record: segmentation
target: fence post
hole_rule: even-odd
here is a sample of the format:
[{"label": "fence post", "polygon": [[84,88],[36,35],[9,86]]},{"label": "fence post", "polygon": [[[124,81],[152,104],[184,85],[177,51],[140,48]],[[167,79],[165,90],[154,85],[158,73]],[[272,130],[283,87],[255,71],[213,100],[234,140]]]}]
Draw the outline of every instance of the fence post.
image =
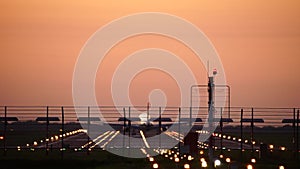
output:
[{"label": "fence post", "polygon": [[192,107],[190,107],[190,116],[189,127],[192,132]]},{"label": "fence post", "polygon": [[130,149],[131,139],[130,137],[131,133],[131,115],[130,111],[131,111],[130,107],[128,107],[128,115],[129,119],[128,124],[128,145]]},{"label": "fence post", "polygon": [[293,112],[293,125],[292,123],[293,127],[293,141],[292,139],[293,145],[293,154],[295,159],[296,157],[296,128],[295,124],[296,120],[296,110],[294,107]]},{"label": "fence post", "polygon": [[5,108],[4,112],[5,110],[4,114],[5,112],[4,123],[4,133],[3,137],[4,135],[4,141],[3,139],[4,143],[3,145],[4,149],[4,156],[6,156],[6,150],[7,152],[6,145],[6,139],[7,125],[7,106],[5,106],[4,110]]},{"label": "fence post", "polygon": [[251,112],[251,155],[253,156],[254,151],[254,147],[253,143],[254,137],[253,139],[254,135],[254,110],[252,107]]},{"label": "fence post", "polygon": [[47,142],[47,138],[48,140],[49,138],[49,108],[47,105],[46,109],[46,155],[48,155],[49,148],[48,147],[49,145],[48,144],[49,140]]},{"label": "fence post", "polygon": [[161,122],[161,107],[159,107],[159,147],[161,150],[161,129],[162,131]]},{"label": "fence post", "polygon": [[220,122],[220,128],[222,137],[221,137],[220,142],[221,152],[221,156],[223,153],[223,117],[222,113],[223,115],[223,110],[221,106],[220,117],[221,115]]},{"label": "fence post", "polygon": [[297,122],[296,120],[297,124],[296,133],[297,131],[296,138],[297,142],[296,143],[296,156],[298,161],[299,159],[299,110],[297,110]]},{"label": "fence post", "polygon": [[126,111],[124,107],[123,109],[124,117],[123,122],[124,120],[123,127],[123,153],[124,155],[125,145],[125,136],[126,122]]},{"label": "fence post", "polygon": [[181,131],[180,124],[181,113],[181,109],[180,106],[178,110],[179,112],[178,125],[178,137],[179,141],[178,146],[179,152],[180,154],[181,147],[180,143],[181,145],[180,140],[180,129]]},{"label": "fence post", "polygon": [[87,146],[87,155],[89,155],[90,151],[90,108],[88,105],[88,111],[87,114],[88,112],[87,126],[88,124],[87,129],[88,127],[87,132],[88,143]]},{"label": "fence post", "polygon": [[241,109],[240,124],[240,135],[241,139],[240,146],[241,162],[242,164],[243,160],[243,109]]},{"label": "fence post", "polygon": [[63,161],[64,153],[64,107],[61,107],[62,119],[62,129],[61,134],[62,134],[61,149],[61,158]]}]

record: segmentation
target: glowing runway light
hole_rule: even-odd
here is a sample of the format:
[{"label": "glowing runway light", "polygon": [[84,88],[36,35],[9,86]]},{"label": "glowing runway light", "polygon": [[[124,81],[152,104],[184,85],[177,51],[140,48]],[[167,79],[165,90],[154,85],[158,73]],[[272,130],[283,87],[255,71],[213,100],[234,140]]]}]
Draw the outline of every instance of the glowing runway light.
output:
[{"label": "glowing runway light", "polygon": [[201,166],[202,168],[206,168],[207,166],[207,162],[206,161],[202,161]]},{"label": "glowing runway light", "polygon": [[158,169],[159,167],[157,163],[154,163],[152,167],[155,169]]},{"label": "glowing runway light", "polygon": [[247,167],[247,169],[253,169],[253,166],[250,164],[248,164]]},{"label": "glowing runway light", "polygon": [[184,164],[184,169],[190,169],[190,165],[188,164]]},{"label": "glowing runway light", "polygon": [[217,159],[217,160],[214,161],[214,166],[216,167],[221,165],[221,161]]},{"label": "glowing runway light", "polygon": [[154,161],[154,158],[153,157],[149,157],[149,161],[152,162]]}]

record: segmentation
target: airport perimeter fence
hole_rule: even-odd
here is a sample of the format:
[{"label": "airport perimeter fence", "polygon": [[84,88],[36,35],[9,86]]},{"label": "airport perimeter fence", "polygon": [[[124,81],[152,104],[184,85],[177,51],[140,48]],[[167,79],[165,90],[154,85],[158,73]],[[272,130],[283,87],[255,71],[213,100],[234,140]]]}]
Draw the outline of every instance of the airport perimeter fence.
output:
[{"label": "airport perimeter fence", "polygon": [[[16,150],[21,151],[25,150],[32,151],[39,149],[45,150],[47,154],[52,151],[84,151],[89,152],[93,144],[89,144],[96,138],[88,136],[93,132],[104,133],[108,131],[90,131],[91,126],[98,126],[109,125],[113,130],[117,131],[121,134],[133,137],[138,137],[138,130],[153,128],[153,130],[157,130],[156,134],[167,132],[171,129],[170,126],[173,125],[172,132],[177,133],[178,140],[183,140],[183,135],[188,134],[184,129],[191,128],[190,132],[196,132],[201,135],[209,133],[207,128],[208,120],[208,107],[154,107],[140,106],[130,107],[122,106],[118,107],[112,106],[82,106],[78,107],[70,106],[0,106],[0,149],[5,153],[11,150]],[[272,149],[275,151],[284,151],[299,152],[299,108],[259,108],[226,107],[222,108],[214,108],[214,114],[213,121],[216,128],[213,134],[214,138],[214,148],[217,150],[225,150],[230,149],[242,150],[247,149],[254,151],[261,149],[261,145],[264,144],[266,149]],[[207,148],[207,142],[201,142],[198,149]],[[102,149],[97,146],[93,146],[93,149]],[[153,135],[146,135],[146,137],[154,136]]]}]

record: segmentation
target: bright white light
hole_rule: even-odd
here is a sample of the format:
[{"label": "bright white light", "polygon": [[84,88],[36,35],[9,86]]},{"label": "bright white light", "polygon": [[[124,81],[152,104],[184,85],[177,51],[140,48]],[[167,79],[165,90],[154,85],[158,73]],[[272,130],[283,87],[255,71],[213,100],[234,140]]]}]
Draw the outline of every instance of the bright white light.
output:
[{"label": "bright white light", "polygon": [[189,155],[188,158],[189,162],[190,161],[193,159],[191,155]]},{"label": "bright white light", "polygon": [[184,164],[184,169],[190,169],[190,165],[188,164]]},{"label": "bright white light", "polygon": [[154,163],[153,166],[154,169],[157,169],[159,167],[157,163]]},{"label": "bright white light", "polygon": [[229,163],[231,162],[231,159],[230,158],[226,158],[226,162]]},{"label": "bright white light", "polygon": [[285,169],[285,167],[283,166],[279,166],[279,169]]},{"label": "bright white light", "polygon": [[249,164],[248,166],[247,164],[247,169],[253,169],[253,166]]},{"label": "bright white light", "polygon": [[252,158],[251,161],[252,163],[256,163],[256,159],[254,158]]},{"label": "bright white light", "polygon": [[200,154],[201,155],[205,154],[204,153],[201,149]]},{"label": "bright white light", "polygon": [[274,148],[274,145],[269,145],[269,148],[272,149]]},{"label": "bright white light", "polygon": [[149,157],[149,161],[152,162],[154,161],[154,158],[153,157]]},{"label": "bright white light", "polygon": [[201,166],[202,168],[206,168],[207,166],[207,162],[206,161],[202,161]]},{"label": "bright white light", "polygon": [[180,160],[177,156],[174,160],[175,162],[179,162]]},{"label": "bright white light", "polygon": [[217,160],[214,161],[215,168],[217,166],[220,166],[221,165],[221,161],[217,159]]}]

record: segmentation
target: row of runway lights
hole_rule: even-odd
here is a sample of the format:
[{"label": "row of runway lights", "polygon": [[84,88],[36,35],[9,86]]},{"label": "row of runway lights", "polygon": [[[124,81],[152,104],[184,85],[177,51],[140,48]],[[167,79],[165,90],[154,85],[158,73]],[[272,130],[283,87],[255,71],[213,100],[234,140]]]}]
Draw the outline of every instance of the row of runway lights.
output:
[{"label": "row of runway lights", "polygon": [[[215,137],[219,137],[220,138],[222,137],[224,139],[235,141],[240,143],[242,140],[243,139],[239,138],[223,134],[223,135],[219,133],[213,133],[214,138]],[[275,149],[275,146],[273,144],[269,144],[268,147],[269,148],[271,152]],[[278,146],[278,150],[285,151],[286,149],[286,147],[284,146]],[[251,145],[247,139],[245,139],[244,142],[245,144],[249,144]],[[253,140],[252,143],[254,145],[258,144],[257,143],[257,142]],[[257,152],[260,150],[256,150]],[[224,147],[223,148],[224,150]]]},{"label": "row of runway lights", "polygon": [[[161,149],[156,149],[154,151],[168,159],[175,162],[177,164],[181,161],[179,160],[184,160],[186,157],[189,162],[195,159],[194,158],[194,157],[190,155],[185,154],[182,156],[180,156],[180,153],[173,150]],[[221,158],[219,159],[215,159],[213,163],[215,168],[217,168],[222,165],[221,159],[227,163],[229,166],[231,162],[231,158],[229,157],[225,158],[224,155],[220,155],[219,158]],[[207,168],[208,166],[208,164],[206,160],[203,156],[204,155],[204,151],[202,150],[199,151],[200,157],[200,159],[199,159],[202,168]],[[256,163],[256,159],[254,158],[252,158],[250,163],[246,165],[246,168],[249,169],[254,169],[254,166],[252,166]],[[158,168],[158,164],[155,162],[153,157],[149,157],[149,153],[147,156],[149,159],[150,162],[153,162],[153,168]],[[183,165],[184,169],[190,169],[190,164],[186,163]],[[285,167],[279,164],[278,169],[285,169]]]},{"label": "row of runway lights", "polygon": [[[221,138],[222,137],[224,139],[235,141],[240,143],[242,140],[243,139],[239,138],[223,134],[223,135],[220,133],[215,133],[211,134],[215,137],[217,137]],[[271,152],[275,149],[276,149],[274,145],[273,144],[269,144],[268,147],[269,148]],[[286,147],[284,146],[277,146],[278,150],[285,151],[286,149]],[[208,144],[202,143],[202,146],[201,144],[200,148],[204,148],[204,149],[208,148]],[[200,130],[202,131],[197,131],[198,133],[203,134],[207,134],[210,132],[206,131]],[[249,144],[251,145],[250,141],[249,143],[249,140],[245,139],[244,142],[245,144]],[[257,142],[253,140],[252,143],[253,145],[257,145]],[[226,149],[226,147],[222,147],[222,149]],[[213,147],[216,149],[217,149],[217,147]],[[257,152],[260,150],[256,150]]]},{"label": "row of runway lights", "polygon": [[[180,153],[173,150],[166,150],[156,149],[158,150],[153,150],[155,151],[159,154],[171,160],[174,160],[175,163],[178,163],[185,158],[189,161],[195,160],[193,156],[184,154],[184,155],[180,157]],[[91,144],[94,142],[96,142],[93,146],[95,146],[99,144],[104,140],[111,135],[113,136],[108,140],[108,142],[107,143],[113,139],[120,132],[107,131],[92,141],[88,142],[80,148],[85,148],[86,146]],[[61,138],[71,136],[80,133],[87,133],[87,131],[83,129],[80,129],[69,132],[65,133],[65,134],[53,136],[44,140],[40,140],[40,143],[52,141],[50,142],[58,141],[60,137]],[[151,155],[147,153],[145,149],[141,149],[142,152],[146,154],[150,162],[152,162],[152,168],[159,168],[159,165],[155,162],[154,158],[150,156]],[[208,166],[206,161],[204,157],[200,157],[201,166],[202,168],[206,168]],[[251,162],[252,164],[247,164],[247,169],[253,169],[253,165],[251,165],[256,163],[256,159],[252,157]],[[174,131],[173,131],[168,133],[166,134],[168,135],[178,139],[178,133]],[[217,167],[221,165],[221,161],[217,158],[214,162],[214,166]],[[230,140],[236,141],[236,138],[234,137],[223,135],[223,138]],[[222,137],[222,135],[218,133],[213,133],[213,136],[218,137]],[[184,169],[189,169],[190,165],[187,163],[184,164]],[[225,157],[225,162],[229,164],[231,160],[228,156],[226,159]],[[203,143],[198,141],[198,143],[204,145],[205,148],[207,148],[209,144]],[[38,146],[38,142],[34,140],[33,145],[34,146]],[[204,154],[204,150],[200,150],[200,155]],[[224,159],[224,155],[219,155],[220,159]],[[269,145],[269,148],[272,149],[275,147],[273,145]],[[281,165],[278,169],[284,169],[285,167]],[[18,151],[21,151],[21,147],[17,146]],[[30,147],[30,144],[26,144],[26,147]],[[242,141],[238,138],[238,142]],[[281,150],[285,150],[285,148],[281,148]],[[182,138],[182,135],[180,135],[180,138]],[[96,141],[99,140],[100,138],[101,140],[97,142]],[[31,150],[34,151],[33,147]],[[255,142],[252,143],[255,144]],[[60,150],[63,151],[63,149]]]},{"label": "row of runway lights", "polygon": [[[47,142],[52,141],[50,142],[58,141],[60,138],[65,137],[71,136],[82,132],[87,133],[87,131],[83,129],[78,129],[64,134],[58,135],[53,136],[44,140],[40,140],[40,143]],[[229,140],[240,142],[242,141],[242,139],[231,136],[225,135],[223,135],[219,133],[213,133],[213,137],[217,137]],[[178,133],[173,131],[171,132],[166,132],[167,135],[182,142],[182,135],[180,135],[180,140],[178,138]],[[96,141],[99,138],[97,138],[87,143],[81,147],[82,149]],[[206,149],[208,148],[208,144],[202,143],[201,142],[199,147],[202,148]],[[273,151],[274,147],[274,145],[270,144],[268,146],[271,152]],[[286,147],[282,146],[279,146],[279,150],[284,151],[286,150]],[[38,145],[38,141],[34,141],[33,144],[33,146],[37,146]],[[209,132],[207,131],[199,131],[199,132],[207,134]],[[245,144],[249,143],[249,141],[247,139],[243,141]],[[17,146],[18,151],[22,150],[20,146]],[[252,144],[255,145],[257,141],[253,141]],[[26,144],[26,147],[30,147],[30,144]],[[224,147],[222,147],[222,149],[227,149]],[[217,149],[217,147],[214,147],[214,149]],[[99,144],[95,143],[97,144],[93,146],[95,146]],[[114,136],[115,137],[117,134],[114,135]],[[257,152],[260,150],[256,150]],[[229,151],[231,150],[229,149],[228,149]],[[103,133],[106,134],[108,133]],[[103,136],[102,134],[101,136]]]},{"label": "row of runway lights", "polygon": [[94,139],[83,145],[79,148],[75,148],[74,151],[79,151],[83,149],[88,148],[88,151],[92,151],[92,149],[96,147],[96,146],[100,144],[104,141],[110,136],[111,136],[104,144],[99,147],[103,149],[104,150],[105,150],[105,146],[117,136],[120,132],[121,131],[107,131],[105,132]]},{"label": "row of runway lights", "polygon": [[[184,160],[185,158],[189,161],[195,160],[193,159],[195,158],[190,155],[187,155],[185,154],[182,156],[181,157],[179,152],[175,152],[174,150],[165,150],[157,149],[155,150],[154,151],[162,156],[165,156],[163,157],[168,158],[173,161],[173,159],[176,164],[177,164],[181,161],[179,160]],[[186,169],[190,169],[190,164],[188,163],[184,163],[183,168]],[[154,158],[152,156],[151,160],[149,157],[149,161],[150,161]]]},{"label": "row of runway lights", "polygon": [[[30,143],[26,144],[26,146],[24,147],[30,148],[31,151],[34,151],[34,147],[37,147],[39,143],[42,144],[40,143],[49,142],[47,143],[52,142],[54,142],[59,140],[60,139],[64,138],[80,133],[87,133],[87,131],[83,129],[79,129],[77,130],[71,131],[64,134],[58,135],[53,136],[45,139],[43,139],[39,141],[34,141],[33,144],[28,144]],[[17,146],[17,150],[20,151],[21,151],[21,146]],[[62,151],[65,149],[59,149]],[[31,146],[32,146],[33,146],[32,148]]]},{"label": "row of runway lights", "polygon": [[[108,137],[112,135],[112,136],[105,144],[100,147],[103,148],[104,148],[106,144],[119,134],[119,131],[113,132],[115,131],[107,131],[99,136],[93,140],[90,141],[79,148],[75,148],[74,151],[79,151],[85,148],[90,145],[91,145],[88,150],[89,151],[91,151],[91,149],[98,145],[102,142]],[[52,142],[59,141],[59,139],[68,137],[76,134],[83,133],[87,133],[87,130],[83,129],[79,129],[60,135],[56,135],[49,138],[47,138],[44,140],[40,140],[40,143],[48,142]],[[33,144],[26,144],[27,149],[28,148],[30,148],[31,151],[34,151],[34,147],[36,147],[38,146],[38,141],[34,141]],[[17,150],[20,151],[21,151],[21,146],[17,146]],[[60,151],[64,151],[65,149],[66,148],[61,148]],[[33,147],[31,147],[32,145]],[[96,144],[93,144],[94,143]]]},{"label": "row of runway lights", "polygon": [[[223,135],[219,133],[213,133],[213,136],[218,137],[222,137],[225,139],[236,141],[241,142],[241,139],[238,139],[235,137]],[[169,150],[163,150],[162,149],[161,154],[162,155],[165,153],[164,157],[168,158],[168,155],[170,155],[174,154],[174,151]],[[198,141],[198,147],[204,149],[208,149],[209,144]],[[247,165],[247,169],[253,169],[253,164],[257,163],[255,158],[251,158],[250,162],[251,163]],[[203,157],[201,158],[200,159],[201,165],[204,169],[205,168],[207,167],[207,163],[205,159]],[[221,159],[225,159],[225,163],[226,162],[229,164],[231,161],[230,157],[224,158],[224,155],[221,154],[219,157]],[[171,132],[167,134],[175,138],[178,138],[178,133],[174,131]],[[214,162],[215,167],[221,165],[221,161],[218,159],[217,158]],[[274,148],[274,145],[270,144],[269,147],[269,148],[271,152]],[[203,155],[204,153],[203,149],[199,151],[200,155]],[[280,150],[284,151],[286,148],[282,146],[281,145]],[[189,155],[188,158],[188,160],[192,160],[194,158]],[[208,131],[201,131],[201,133],[208,134]],[[280,165],[279,168],[280,169],[284,169],[284,166]],[[179,158],[175,158],[175,162],[178,161],[179,163]],[[253,141],[252,144],[255,145],[255,141]],[[218,147],[213,147],[214,149],[218,149]],[[174,155],[179,155],[179,152],[178,152]],[[249,142],[245,140],[245,144]],[[170,157],[170,160],[174,159],[172,158],[174,157]],[[226,149],[224,146],[222,149]],[[166,151],[169,153],[167,154],[166,155]],[[180,134],[180,138],[182,137]],[[230,149],[227,150],[230,151]],[[255,150],[258,151],[260,150]],[[160,152],[156,152],[159,153],[160,153]],[[185,154],[184,157],[186,156]]]}]

